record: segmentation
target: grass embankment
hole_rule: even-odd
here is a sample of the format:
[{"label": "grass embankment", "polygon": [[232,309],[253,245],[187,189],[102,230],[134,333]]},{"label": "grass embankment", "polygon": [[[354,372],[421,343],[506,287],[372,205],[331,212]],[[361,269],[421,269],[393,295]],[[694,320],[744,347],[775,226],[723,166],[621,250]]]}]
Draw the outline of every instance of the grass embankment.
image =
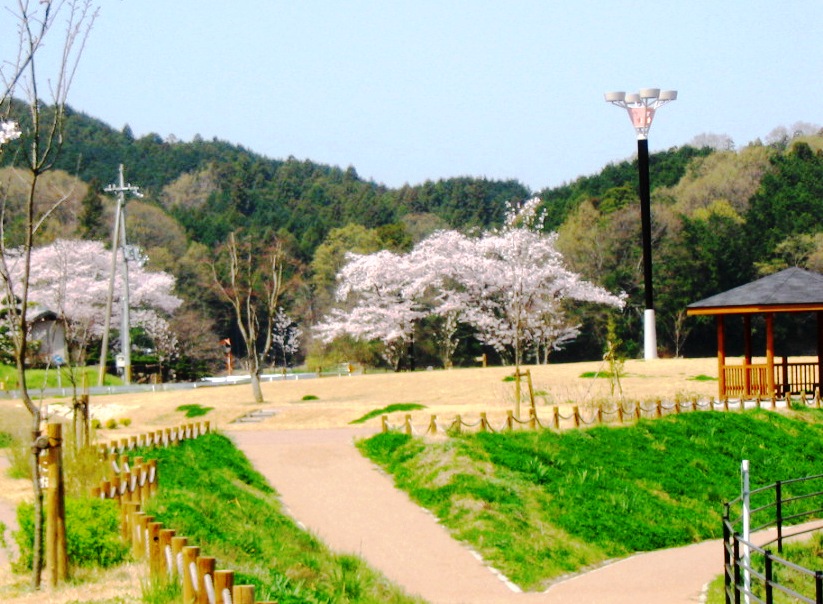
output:
[{"label": "grass embankment", "polygon": [[199,546],[203,554],[217,557],[219,568],[235,570],[235,584],[254,584],[256,599],[277,601],[283,604],[300,602],[391,603],[418,602],[403,593],[357,557],[333,554],[316,539],[300,529],[282,511],[280,502],[266,480],[254,470],[248,460],[222,435],[210,434],[168,449],[142,450],[144,457],[158,459],[160,487],[158,496],[151,501],[147,511],[166,526],[189,538],[189,543]]},{"label": "grass embankment", "polygon": [[645,421],[629,427],[601,427],[557,433],[550,431],[463,435],[444,442],[430,442],[394,433],[378,435],[359,444],[363,452],[395,476],[396,483],[422,505],[432,510],[457,538],[466,541],[508,577],[526,589],[536,589],[565,574],[629,553],[683,545],[721,535],[722,503],[739,496],[741,459],[750,459],[753,487],[793,477],[817,474],[823,442],[823,413],[817,410],[785,414],[763,411],[740,413],[698,412]]}]

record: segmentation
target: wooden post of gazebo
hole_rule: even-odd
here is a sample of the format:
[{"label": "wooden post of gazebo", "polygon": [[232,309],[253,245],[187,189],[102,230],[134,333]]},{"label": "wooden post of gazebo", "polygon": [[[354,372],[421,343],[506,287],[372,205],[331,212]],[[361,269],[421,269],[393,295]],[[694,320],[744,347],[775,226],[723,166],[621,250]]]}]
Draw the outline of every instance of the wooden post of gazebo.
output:
[{"label": "wooden post of gazebo", "polygon": [[819,311],[816,313],[817,331],[817,380],[816,389],[822,394],[821,390],[823,390],[823,311]]},{"label": "wooden post of gazebo", "polygon": [[767,394],[769,397],[775,394],[774,354],[774,313],[769,312],[765,314],[766,330],[766,356],[767,374],[766,378],[767,382],[767,392],[762,394]]},{"label": "wooden post of gazebo", "polygon": [[726,363],[725,342],[725,319],[724,315],[716,315],[717,340],[718,352],[718,370],[719,392],[724,394],[726,391],[726,376],[725,367]]},{"label": "wooden post of gazebo", "polygon": [[744,325],[744,366],[743,370],[744,390],[746,397],[751,396],[752,388],[752,338],[751,315],[743,315]]}]

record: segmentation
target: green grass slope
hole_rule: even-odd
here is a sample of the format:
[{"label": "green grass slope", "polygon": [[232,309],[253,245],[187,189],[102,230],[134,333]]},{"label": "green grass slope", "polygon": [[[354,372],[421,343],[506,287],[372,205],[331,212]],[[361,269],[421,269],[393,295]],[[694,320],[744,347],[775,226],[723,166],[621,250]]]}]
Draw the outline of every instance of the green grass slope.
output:
[{"label": "green grass slope", "polygon": [[174,447],[141,451],[145,458],[158,458],[159,493],[149,504],[147,512],[182,536],[188,537],[190,544],[200,546],[202,554],[216,557],[218,568],[235,570],[235,584],[254,584],[256,599],[290,603],[398,603],[415,602],[357,557],[332,554],[323,544],[299,528],[283,512],[279,501],[270,486],[225,436],[209,434]]},{"label": "green grass slope", "polygon": [[678,546],[721,536],[722,503],[739,496],[741,459],[750,460],[752,487],[790,478],[820,473],[820,457],[823,452],[823,413],[813,410],[784,414],[759,410],[742,413],[700,412],[678,415],[625,427],[601,427],[557,433],[550,431],[463,435],[443,442],[429,442],[394,433],[376,436],[359,444],[363,452],[395,476],[396,483],[422,505],[432,510],[457,538],[468,542],[499,570],[526,589],[539,589],[560,576],[633,552]]}]

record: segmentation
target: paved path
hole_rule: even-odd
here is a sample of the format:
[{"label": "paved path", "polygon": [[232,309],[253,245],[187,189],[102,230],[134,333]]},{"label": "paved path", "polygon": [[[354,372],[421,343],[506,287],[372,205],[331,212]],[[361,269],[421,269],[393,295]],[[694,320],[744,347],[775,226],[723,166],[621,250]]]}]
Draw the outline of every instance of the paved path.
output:
[{"label": "paved path", "polygon": [[281,495],[283,503],[294,517],[335,551],[358,554],[406,590],[433,603],[474,603],[675,604],[699,602],[704,585],[722,571],[722,546],[719,540],[673,549],[636,555],[556,584],[543,593],[518,593],[487,567],[466,547],[453,540],[431,515],[417,506],[353,446],[353,439],[371,433],[360,429],[233,432],[232,438]]}]

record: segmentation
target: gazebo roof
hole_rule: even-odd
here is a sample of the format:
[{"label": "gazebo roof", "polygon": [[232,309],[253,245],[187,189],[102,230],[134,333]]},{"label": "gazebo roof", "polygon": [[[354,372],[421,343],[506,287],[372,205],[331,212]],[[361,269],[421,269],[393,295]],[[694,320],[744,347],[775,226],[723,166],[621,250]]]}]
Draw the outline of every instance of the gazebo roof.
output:
[{"label": "gazebo roof", "polygon": [[687,315],[749,314],[769,312],[800,312],[823,311],[823,275],[799,268],[793,267],[691,304],[687,306]]}]

